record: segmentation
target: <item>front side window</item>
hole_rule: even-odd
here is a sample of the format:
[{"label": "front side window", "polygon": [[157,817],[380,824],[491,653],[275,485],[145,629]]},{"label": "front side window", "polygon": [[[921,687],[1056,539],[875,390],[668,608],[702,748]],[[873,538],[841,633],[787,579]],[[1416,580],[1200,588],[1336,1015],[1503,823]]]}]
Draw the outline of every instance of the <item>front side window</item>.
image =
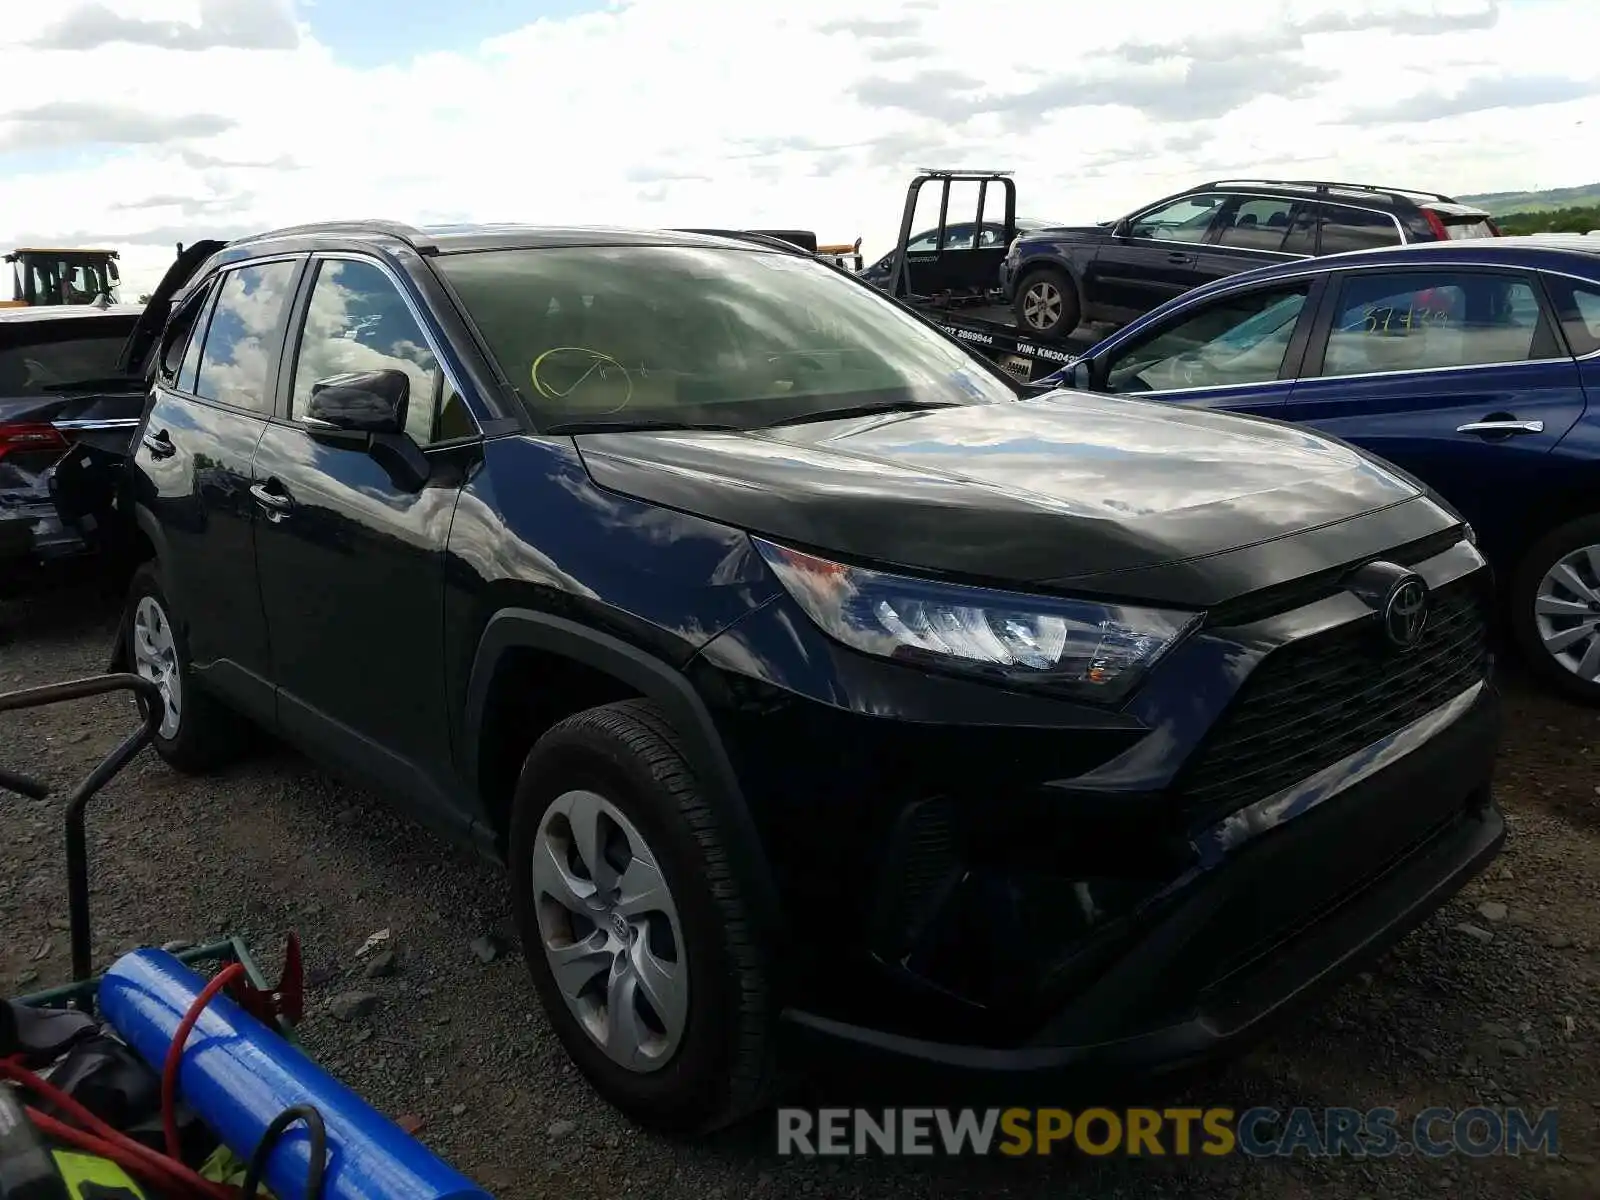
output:
[{"label": "front side window", "polygon": [[1221,245],[1246,249],[1276,252],[1282,248],[1290,223],[1291,210],[1296,206],[1290,199],[1243,199],[1226,220],[1217,240]]},{"label": "front side window", "polygon": [[269,374],[297,265],[289,260],[240,267],[224,273],[205,339],[194,387],[195,395],[247,411],[265,413],[271,408],[271,384]]},{"label": "front side window", "polygon": [[1216,195],[1202,194],[1187,197],[1135,217],[1129,222],[1128,237],[1198,243],[1204,239],[1220,208],[1222,198]]},{"label": "front side window", "polygon": [[1108,362],[1105,388],[1109,392],[1127,393],[1241,385],[1278,379],[1291,338],[1310,293],[1310,282],[1300,282],[1286,287],[1265,289],[1219,299],[1177,319],[1142,342],[1116,352]]},{"label": "front side window", "polygon": [[326,260],[319,262],[296,358],[290,417],[298,420],[304,413],[314,383],[344,373],[399,370],[410,379],[405,429],[420,446],[434,441],[434,415],[443,373],[418,323],[391,278],[375,264],[350,260]]},{"label": "front side window", "polygon": [[1458,367],[1523,361],[1532,358],[1541,333],[1541,310],[1531,284],[1519,276],[1490,273],[1426,272],[1366,272],[1349,275],[1343,282],[1329,335],[1321,375],[1333,376]]},{"label": "front side window", "polygon": [[962,348],[879,293],[811,259],[772,251],[690,246],[593,246],[472,251],[440,255],[433,265],[448,280],[537,423],[548,426],[571,422],[621,424],[656,421],[727,424],[746,429],[846,408],[1015,401],[1016,392]]}]

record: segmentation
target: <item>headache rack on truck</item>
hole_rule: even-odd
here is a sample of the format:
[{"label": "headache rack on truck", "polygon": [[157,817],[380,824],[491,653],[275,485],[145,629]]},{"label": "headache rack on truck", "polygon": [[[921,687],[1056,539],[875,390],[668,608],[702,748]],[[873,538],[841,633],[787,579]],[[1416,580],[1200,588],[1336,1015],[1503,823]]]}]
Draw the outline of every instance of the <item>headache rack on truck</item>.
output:
[{"label": "headache rack on truck", "polygon": [[[1072,349],[1020,333],[1001,287],[1000,269],[1011,241],[1017,236],[1016,186],[1010,171],[967,169],[922,168],[908,187],[886,290],[1023,382],[1033,382],[1076,358]],[[938,218],[932,231],[915,229],[924,187],[938,187]]]}]

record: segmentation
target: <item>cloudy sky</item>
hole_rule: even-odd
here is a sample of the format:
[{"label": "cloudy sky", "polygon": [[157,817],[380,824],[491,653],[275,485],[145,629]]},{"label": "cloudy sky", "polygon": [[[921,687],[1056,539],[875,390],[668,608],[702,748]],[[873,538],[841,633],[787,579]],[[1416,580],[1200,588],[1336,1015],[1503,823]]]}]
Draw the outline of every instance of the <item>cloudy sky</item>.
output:
[{"label": "cloudy sky", "polygon": [[5,0],[0,39],[0,247],[39,242],[121,247],[129,290],[148,288],[179,242],[334,216],[388,216],[400,219],[808,227],[829,241],[865,237],[869,256],[889,248],[908,176],[924,164],[1014,170],[1025,214],[1059,220],[1098,220],[1196,181],[1247,172],[1365,180],[1458,193],[1586,184],[1600,178],[1600,3],[1590,0],[1261,0],[1239,5],[1150,0],[1124,7],[1068,0],[59,0]]}]

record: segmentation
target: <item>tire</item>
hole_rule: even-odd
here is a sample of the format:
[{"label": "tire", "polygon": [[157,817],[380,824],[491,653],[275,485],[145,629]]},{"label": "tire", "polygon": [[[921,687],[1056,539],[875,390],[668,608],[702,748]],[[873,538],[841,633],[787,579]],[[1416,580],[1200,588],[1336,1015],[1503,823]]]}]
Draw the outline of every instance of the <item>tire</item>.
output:
[{"label": "tire", "polygon": [[[1507,617],[1512,639],[1531,674],[1549,688],[1579,703],[1600,706],[1600,514],[1577,519],[1548,532],[1529,549],[1513,572],[1506,596]],[[1556,650],[1547,645],[1547,638],[1556,638]],[[1565,565],[1564,580],[1555,574]],[[1583,552],[1593,547],[1593,556]]]},{"label": "tire", "polygon": [[[514,911],[526,960],[546,1013],[573,1062],[602,1097],[641,1125],[672,1136],[693,1136],[719,1129],[764,1106],[776,1081],[767,948],[757,944],[718,820],[706,802],[666,717],[650,702],[633,699],[580,712],[547,730],[526,758],[515,792],[509,852]],[[590,826],[606,832],[583,845],[609,844],[610,854],[579,853],[579,862],[600,858],[609,884],[627,862],[616,892],[626,901],[641,879],[662,881],[665,898],[632,906],[587,903],[595,878],[571,867],[570,855]],[[565,952],[559,985],[551,945]],[[551,874],[556,862],[568,864],[565,873]]]},{"label": "tire", "polygon": [[[177,696],[176,713],[169,704],[153,741],[154,749],[172,768],[187,774],[207,774],[238,756],[244,740],[243,721],[195,684],[186,641],[180,627],[170,619],[171,607],[164,593],[156,564],[148,561],[133,570],[122,627],[129,669],[161,686],[164,697]],[[141,715],[146,704],[139,700]]]},{"label": "tire", "polygon": [[1075,285],[1066,273],[1056,268],[1037,268],[1025,274],[1018,283],[1013,306],[1019,332],[1051,340],[1067,340],[1076,329],[1081,319],[1081,308]]}]

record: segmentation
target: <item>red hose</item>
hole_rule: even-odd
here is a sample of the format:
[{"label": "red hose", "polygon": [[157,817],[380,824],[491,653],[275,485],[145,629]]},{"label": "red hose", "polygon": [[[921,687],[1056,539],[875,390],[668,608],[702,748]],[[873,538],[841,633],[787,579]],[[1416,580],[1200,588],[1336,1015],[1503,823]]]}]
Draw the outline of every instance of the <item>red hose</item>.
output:
[{"label": "red hose", "polygon": [[245,976],[245,967],[236,961],[225,967],[212,978],[194,1000],[177,1027],[167,1053],[162,1074],[161,1103],[163,1126],[167,1153],[174,1161],[181,1161],[181,1149],[176,1116],[177,1082],[183,1051],[194,1026],[211,1000],[235,979]]},{"label": "red hose", "polygon": [[185,1165],[128,1137],[107,1124],[68,1094],[11,1060],[0,1060],[0,1074],[17,1082],[26,1090],[47,1101],[79,1124],[79,1128],[30,1107],[26,1111],[42,1132],[114,1161],[131,1173],[169,1188],[176,1187],[182,1195],[203,1197],[207,1200],[238,1200],[238,1189],[206,1180]]}]

